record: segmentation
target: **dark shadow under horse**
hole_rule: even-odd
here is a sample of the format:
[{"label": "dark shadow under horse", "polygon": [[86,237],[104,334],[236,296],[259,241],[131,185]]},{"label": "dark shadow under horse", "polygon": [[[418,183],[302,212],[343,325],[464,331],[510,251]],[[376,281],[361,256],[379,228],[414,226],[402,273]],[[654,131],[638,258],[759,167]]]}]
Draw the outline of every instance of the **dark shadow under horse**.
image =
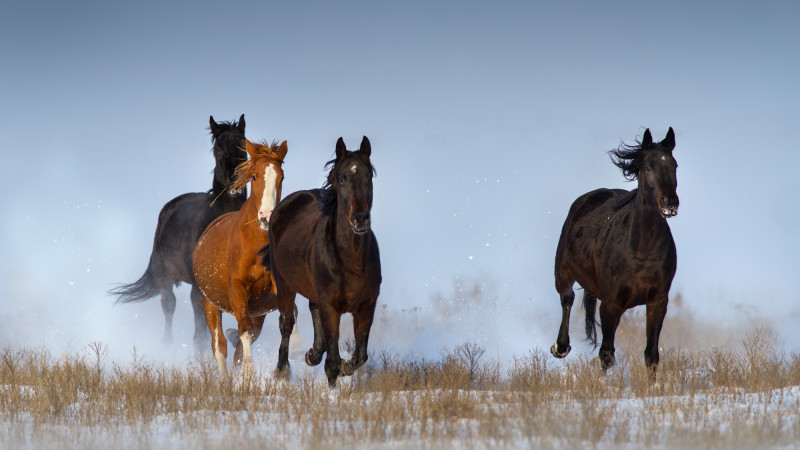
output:
[{"label": "dark shadow under horse", "polygon": [[602,339],[599,356],[604,371],[615,364],[614,336],[624,310],[646,304],[646,328],[647,342],[644,354],[646,364],[654,376],[659,360],[658,340],[667,308],[669,291],[676,269],[676,247],[666,219],[677,214],[679,202],[677,194],[676,162],[672,154],[675,144],[674,131],[670,128],[664,140],[654,144],[650,131],[646,130],[640,143],[633,146],[623,145],[610,153],[614,163],[628,180],[638,180],[638,188],[631,191],[616,189],[599,189],[583,195],[572,204],[562,230],[555,257],[555,285],[561,299],[562,319],[556,343],[550,349],[556,358],[564,358],[570,351],[568,327],[571,308],[575,297],[573,285],[576,281],[584,288],[585,326],[587,337],[596,347],[595,308],[598,298],[602,301],[599,308]]},{"label": "dark shadow under horse", "polygon": [[209,122],[213,145],[213,154],[216,161],[211,191],[179,195],[164,205],[159,214],[149,265],[142,276],[137,281],[109,290],[110,294],[118,296],[117,303],[141,302],[160,294],[162,307],[165,319],[164,340],[168,342],[172,340],[172,320],[176,305],[176,298],[172,290],[183,282],[192,285],[190,296],[194,314],[195,333],[193,339],[195,348],[199,351],[205,348],[209,338],[200,293],[193,274],[192,256],[196,243],[208,224],[218,217],[226,213],[239,210],[247,197],[245,189],[235,191],[230,189],[236,167],[247,160],[247,153],[243,150],[245,143],[245,121],[243,113],[237,122],[215,122],[212,115]]}]

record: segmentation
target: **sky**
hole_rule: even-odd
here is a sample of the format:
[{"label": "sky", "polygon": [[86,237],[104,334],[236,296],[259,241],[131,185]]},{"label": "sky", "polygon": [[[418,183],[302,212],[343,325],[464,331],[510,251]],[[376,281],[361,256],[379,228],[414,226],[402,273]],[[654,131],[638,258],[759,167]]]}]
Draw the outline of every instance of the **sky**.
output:
[{"label": "sky", "polygon": [[[800,122],[800,37],[797,2],[514,2],[248,2],[228,5],[204,2],[30,2],[0,3],[0,147],[4,164],[0,272],[0,343],[78,350],[95,340],[108,344],[112,355],[124,359],[133,352],[174,361],[190,355],[192,324],[187,288],[178,289],[174,345],[161,345],[163,319],[158,298],[136,305],[118,305],[105,293],[117,283],[135,281],[147,266],[159,208],[179,194],[209,190],[213,163],[207,117],[231,121],[245,113],[248,139],[288,140],[283,192],[320,187],[339,136],[353,149],[368,135],[375,167],[373,229],[380,243],[383,281],[371,347],[433,357],[444,347],[474,340],[503,359],[553,344],[560,319],[560,304],[553,285],[553,260],[560,230],[572,200],[598,187],[633,189],[609,160],[607,151],[641,137],[647,127],[659,141],[671,125],[675,129],[680,213],[669,221],[678,249],[678,268],[671,291],[695,317],[717,323],[770,320],[792,352],[800,350],[794,324],[800,317],[800,295],[791,282],[798,277],[800,158],[792,143]],[[256,350],[274,361],[278,338],[276,314],[268,320]],[[300,343],[311,341],[306,302],[298,296]]]}]

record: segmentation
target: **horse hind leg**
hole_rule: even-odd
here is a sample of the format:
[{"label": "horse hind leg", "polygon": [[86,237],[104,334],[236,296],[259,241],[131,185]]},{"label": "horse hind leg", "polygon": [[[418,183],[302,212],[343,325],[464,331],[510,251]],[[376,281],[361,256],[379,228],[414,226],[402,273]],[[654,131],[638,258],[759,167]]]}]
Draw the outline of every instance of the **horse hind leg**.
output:
[{"label": "horse hind leg", "polygon": [[279,348],[279,352],[278,365],[276,369],[276,374],[281,377],[289,379],[290,374],[288,357],[289,347],[289,341],[296,322],[296,315],[295,311],[290,311],[289,313],[281,312],[279,318],[279,327],[281,335],[281,342]]},{"label": "horse hind leg", "polygon": [[279,347],[278,360],[276,371],[276,375],[281,377],[288,378],[290,374],[288,357],[289,353],[289,342],[296,323],[297,310],[295,302],[295,293],[282,289],[278,299],[279,319],[279,328],[281,335],[281,342]]},{"label": "horse hind leg", "polygon": [[222,329],[222,324],[221,311],[207,299],[203,298],[202,303],[206,322],[211,335],[211,340],[212,352],[218,364],[219,371],[223,375],[227,374],[226,362],[227,354],[227,342]]},{"label": "horse hind leg", "polygon": [[558,334],[556,343],[554,343],[550,350],[553,356],[560,359],[566,357],[571,350],[569,335],[569,322],[571,310],[575,296],[574,290],[570,287],[568,289],[561,293],[560,298],[562,310],[562,318]]},{"label": "horse hind leg", "polygon": [[165,321],[164,328],[164,332],[162,340],[165,344],[170,344],[173,340],[172,326],[174,313],[176,309],[176,298],[171,285],[161,288],[161,303]]},{"label": "horse hind leg", "polygon": [[196,285],[192,285],[190,296],[194,317],[195,332],[194,330],[193,342],[196,352],[201,353],[208,344],[210,339],[210,334],[207,327],[202,302],[202,295],[199,289]]}]

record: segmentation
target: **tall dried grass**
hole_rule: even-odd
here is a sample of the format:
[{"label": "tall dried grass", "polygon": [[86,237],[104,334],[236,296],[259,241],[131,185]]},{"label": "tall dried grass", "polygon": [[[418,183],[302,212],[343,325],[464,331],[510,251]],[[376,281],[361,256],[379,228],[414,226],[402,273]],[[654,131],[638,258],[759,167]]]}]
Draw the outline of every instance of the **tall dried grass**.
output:
[{"label": "tall dried grass", "polygon": [[393,447],[447,448],[455,444],[467,448],[535,446],[540,448],[642,446],[732,448],[783,446],[800,443],[800,392],[791,387],[800,384],[800,355],[777,351],[775,333],[768,326],[754,327],[735,350],[716,347],[705,350],[664,349],[656,383],[652,383],[638,350],[620,349],[616,368],[604,375],[595,359],[576,357],[558,363],[539,348],[517,357],[505,368],[474,342],[443,349],[438,360],[408,359],[385,351],[371,355],[369,363],[350,378],[343,378],[334,392],[309,373],[287,382],[258,371],[251,376],[220,377],[212,359],[198,358],[182,369],[155,364],[138,355],[126,366],[107,361],[107,349],[102,343],[90,343],[81,354],[53,355],[45,349],[3,348],[0,352],[0,448],[109,448],[198,447],[202,448]]}]

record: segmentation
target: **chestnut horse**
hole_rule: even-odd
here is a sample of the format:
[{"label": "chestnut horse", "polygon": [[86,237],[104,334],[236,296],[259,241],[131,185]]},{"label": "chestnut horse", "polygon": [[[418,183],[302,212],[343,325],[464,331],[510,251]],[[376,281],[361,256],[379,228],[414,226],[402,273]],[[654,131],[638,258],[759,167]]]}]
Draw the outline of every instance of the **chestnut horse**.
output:
[{"label": "chestnut horse", "polygon": [[601,299],[600,314],[602,341],[599,356],[604,371],[615,364],[614,336],[624,310],[646,304],[646,328],[647,342],[644,354],[645,362],[655,376],[659,358],[658,340],[667,308],[669,291],[676,269],[676,247],[666,219],[677,214],[679,202],[677,194],[676,162],[672,154],[675,144],[674,131],[670,128],[664,140],[654,144],[649,128],[645,131],[642,141],[634,146],[623,145],[610,153],[613,162],[628,180],[638,180],[638,188],[631,191],[616,189],[599,189],[583,195],[572,204],[562,230],[555,259],[555,283],[562,304],[562,319],[556,343],[550,349],[556,358],[564,358],[570,351],[568,328],[570,312],[574,297],[573,285],[576,281],[584,288],[585,326],[587,337],[596,347],[595,308],[597,299]]},{"label": "chestnut horse", "polygon": [[199,351],[208,340],[200,293],[197,288],[192,269],[192,253],[200,236],[210,222],[221,215],[239,209],[246,200],[245,189],[237,190],[231,188],[233,173],[237,166],[246,161],[246,153],[240,150],[244,143],[245,120],[243,113],[237,122],[215,122],[212,115],[209,122],[213,145],[213,154],[216,160],[212,189],[207,192],[182,194],[165,204],[159,214],[150,260],[144,274],[135,282],[112,289],[109,293],[118,296],[117,303],[141,302],[160,294],[165,321],[163,341],[172,341],[172,321],[176,305],[176,299],[172,288],[184,282],[192,286],[190,296],[193,309],[195,326],[194,346]]},{"label": "chestnut horse", "polygon": [[[334,387],[340,372],[347,377],[367,361],[367,346],[381,281],[380,257],[377,240],[371,229],[370,213],[373,197],[372,181],[374,169],[370,161],[371,148],[369,140],[365,136],[358,151],[347,151],[342,138],[336,143],[336,158],[325,165],[332,166],[323,189],[298,191],[288,196],[273,211],[269,229],[269,246],[262,249],[263,263],[270,269],[277,291],[281,339],[277,369],[278,373],[288,373],[288,351],[289,337],[294,325],[295,297],[298,292],[308,299],[314,328],[314,345],[306,354],[307,365],[317,365],[321,361],[323,353],[327,352],[325,371],[329,384]],[[352,313],[356,344],[352,359],[341,361],[338,347],[340,318],[343,313]]]},{"label": "chestnut horse", "polygon": [[267,313],[277,308],[272,278],[261,264],[257,255],[258,250],[268,243],[269,219],[280,197],[283,177],[282,164],[287,151],[286,140],[280,145],[255,144],[246,140],[246,150],[251,158],[236,169],[234,189],[244,189],[248,182],[252,185],[250,196],[239,211],[222,215],[210,224],[199,240],[193,255],[195,279],[202,294],[202,302],[208,327],[211,333],[212,349],[221,373],[226,373],[227,341],[222,330],[221,315],[223,311],[234,315],[238,323],[238,341],[234,357],[234,365],[243,364],[245,369],[252,368],[251,345],[259,336]]}]

